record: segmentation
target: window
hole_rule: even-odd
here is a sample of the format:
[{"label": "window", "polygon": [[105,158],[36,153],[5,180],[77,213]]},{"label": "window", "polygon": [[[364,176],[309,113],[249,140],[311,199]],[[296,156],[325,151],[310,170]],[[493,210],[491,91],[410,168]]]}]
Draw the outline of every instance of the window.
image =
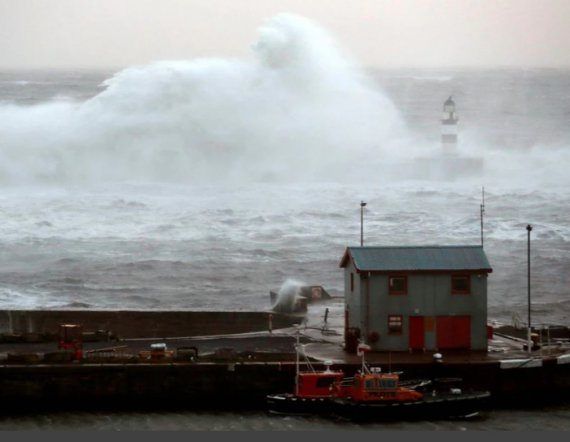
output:
[{"label": "window", "polygon": [[389,315],[388,318],[388,330],[389,334],[401,334],[403,329],[403,316],[401,315]]},{"label": "window", "polygon": [[452,294],[470,294],[470,279],[469,275],[451,275],[451,290]]},{"label": "window", "polygon": [[380,386],[381,388],[392,389],[397,387],[396,382],[394,379],[382,379],[380,382]]},{"label": "window", "polygon": [[352,272],[350,275],[350,289],[352,293],[354,290],[354,275]]},{"label": "window", "polygon": [[396,276],[388,276],[389,286],[389,295],[407,295],[407,276],[403,275]]},{"label": "window", "polygon": [[316,388],[327,388],[331,386],[334,381],[335,383],[335,377],[318,377],[316,381]]}]

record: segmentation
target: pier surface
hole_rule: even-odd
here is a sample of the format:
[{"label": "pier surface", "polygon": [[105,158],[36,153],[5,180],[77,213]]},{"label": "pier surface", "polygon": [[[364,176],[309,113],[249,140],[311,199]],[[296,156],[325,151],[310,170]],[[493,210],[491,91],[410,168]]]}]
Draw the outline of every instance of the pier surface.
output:
[{"label": "pier surface", "polygon": [[[299,339],[303,352],[302,363],[309,361],[315,367],[323,367],[326,361],[350,375],[361,368],[362,357],[344,352],[344,306],[341,300],[332,299],[324,303],[310,304],[305,315],[291,315],[266,312],[105,312],[34,312],[27,316],[24,311],[12,312],[10,322],[6,320],[7,312],[0,312],[0,330],[3,334],[0,350],[0,402],[26,406],[44,403],[73,406],[104,403],[135,405],[148,404],[159,406],[178,404],[201,406],[213,400],[215,406],[220,406],[220,394],[224,397],[224,406],[263,405],[266,394],[293,390],[295,368],[295,342]],[[490,339],[488,352],[451,351],[442,353],[441,362],[435,363],[432,351],[406,352],[372,352],[365,355],[366,364],[404,373],[402,379],[461,377],[467,387],[490,390],[494,398],[515,401],[566,394],[570,391],[570,350],[564,339],[543,342],[539,349],[528,352],[524,347],[525,341],[514,333],[504,334],[498,332]],[[93,329],[110,332],[83,344],[83,360],[62,359],[55,339],[48,339],[49,332],[55,333],[58,323],[78,322],[80,318]],[[163,358],[151,358],[152,344],[162,343],[167,351]]]}]

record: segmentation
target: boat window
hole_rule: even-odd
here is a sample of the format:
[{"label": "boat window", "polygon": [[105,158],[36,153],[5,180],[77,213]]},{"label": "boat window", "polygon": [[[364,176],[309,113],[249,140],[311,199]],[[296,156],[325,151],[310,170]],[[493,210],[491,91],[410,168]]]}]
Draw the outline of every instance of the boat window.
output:
[{"label": "boat window", "polygon": [[407,295],[407,276],[403,275],[398,275],[394,276],[388,276],[389,286],[389,295]]},{"label": "boat window", "polygon": [[333,377],[322,377],[317,379],[316,386],[318,388],[328,388],[335,380],[335,378]]},{"label": "boat window", "polygon": [[371,390],[369,389],[374,389],[376,387],[374,379],[367,379],[365,382],[366,389]]},{"label": "boat window", "polygon": [[470,279],[469,275],[451,275],[451,286],[452,294],[470,294]]},{"label": "boat window", "polygon": [[382,379],[380,382],[381,388],[385,388],[389,389],[396,388],[396,380],[394,379]]}]

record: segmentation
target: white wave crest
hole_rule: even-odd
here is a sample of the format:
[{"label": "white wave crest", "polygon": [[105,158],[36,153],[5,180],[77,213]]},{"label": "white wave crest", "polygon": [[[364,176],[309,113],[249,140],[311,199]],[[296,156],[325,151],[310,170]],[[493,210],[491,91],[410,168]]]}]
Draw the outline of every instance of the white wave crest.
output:
[{"label": "white wave crest", "polygon": [[204,181],[320,179],[343,174],[366,152],[378,158],[403,136],[403,126],[395,107],[354,62],[345,57],[330,36],[315,24],[301,17],[284,14],[275,17],[260,27],[258,40],[252,45],[253,61],[211,58],[186,61],[161,61],[145,66],[129,67],[105,81],[103,91],[86,102],[57,101],[31,106],[0,105],[0,182],[12,184],[97,182],[102,181]]}]

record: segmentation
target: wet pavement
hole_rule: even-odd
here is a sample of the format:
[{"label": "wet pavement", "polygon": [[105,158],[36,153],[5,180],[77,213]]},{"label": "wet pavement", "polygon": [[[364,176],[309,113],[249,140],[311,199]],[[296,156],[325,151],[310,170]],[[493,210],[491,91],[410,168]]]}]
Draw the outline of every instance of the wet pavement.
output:
[{"label": "wet pavement", "polygon": [[[156,338],[148,339],[142,338],[113,341],[84,343],[84,351],[104,350],[136,353],[150,349],[151,343],[165,343],[168,349],[195,348],[199,356],[215,354],[222,352],[240,354],[265,354],[269,359],[273,354],[276,360],[288,359],[295,354],[295,341],[299,339],[304,353],[310,360],[344,364],[359,364],[362,357],[344,352],[344,304],[342,298],[334,298],[327,301],[308,305],[305,317],[293,327],[277,329],[268,329],[260,332],[186,337]],[[555,357],[570,350],[569,346],[551,345],[542,345],[539,351],[534,351],[530,354],[523,348],[525,341],[517,337],[495,334],[489,341],[489,352],[448,352],[443,355],[445,361],[451,363],[483,363],[498,362],[510,359],[535,359]],[[423,364],[433,362],[434,351],[416,352],[373,352],[365,354],[368,364],[388,364],[392,363]],[[57,352],[56,342],[46,343],[0,343],[0,362],[8,353]]]}]

